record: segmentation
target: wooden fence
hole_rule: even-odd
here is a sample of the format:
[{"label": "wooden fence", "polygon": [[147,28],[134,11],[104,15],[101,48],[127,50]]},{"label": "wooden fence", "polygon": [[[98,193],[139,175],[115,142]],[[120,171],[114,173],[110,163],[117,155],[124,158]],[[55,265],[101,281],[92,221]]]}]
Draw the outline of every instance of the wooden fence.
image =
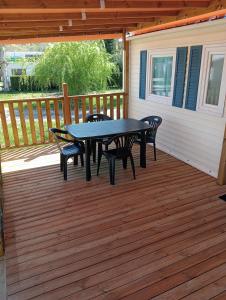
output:
[{"label": "wooden fence", "polygon": [[84,122],[88,113],[103,113],[108,115],[115,119],[126,118],[127,116],[127,110],[126,97],[125,93],[98,94],[75,96],[68,96],[66,83],[63,85],[64,94],[62,97],[40,98],[17,100],[0,101],[0,118],[1,122],[0,127],[1,132],[0,137],[1,148],[7,148],[42,144],[49,143],[53,141],[48,129],[52,127],[63,128],[65,124]]}]

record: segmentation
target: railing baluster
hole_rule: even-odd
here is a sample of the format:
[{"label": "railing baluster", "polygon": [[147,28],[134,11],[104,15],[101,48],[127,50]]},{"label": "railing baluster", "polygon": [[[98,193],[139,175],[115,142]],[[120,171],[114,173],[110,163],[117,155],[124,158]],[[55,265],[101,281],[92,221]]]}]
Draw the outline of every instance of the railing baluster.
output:
[{"label": "railing baluster", "polygon": [[89,113],[92,114],[93,114],[93,97],[91,96],[89,96]]},{"label": "railing baluster", "polygon": [[25,146],[29,145],[28,144],[28,140],[27,129],[25,119],[23,107],[23,102],[19,102],[18,104],[18,108],[20,117],[20,121],[22,130],[23,140]]},{"label": "railing baluster", "polygon": [[110,97],[110,116],[113,120],[114,118],[114,97],[112,94]]},{"label": "railing baluster", "polygon": [[122,96],[123,100],[123,118],[126,119],[128,114],[128,95],[124,93]]},{"label": "railing baluster", "polygon": [[37,144],[36,133],[34,119],[34,117],[32,103],[31,101],[27,101],[27,105],[28,109],[29,118],[31,133],[32,140],[32,144]]},{"label": "railing baluster", "polygon": [[43,119],[42,108],[41,101],[36,101],[38,116],[38,120],[40,135],[40,141],[41,143],[45,143],[45,137],[44,126]]},{"label": "railing baluster", "polygon": [[120,95],[115,96],[117,97],[116,101],[117,105],[116,103],[117,111],[117,119],[120,119],[120,108],[121,110],[120,105]]},{"label": "railing baluster", "polygon": [[11,101],[8,103],[10,116],[11,121],[13,134],[15,146],[19,147],[17,146],[21,145],[19,143],[19,139],[17,125],[14,109],[13,102]]},{"label": "railing baluster", "polygon": [[103,113],[107,115],[107,95],[104,95],[103,98]]},{"label": "railing baluster", "polygon": [[96,96],[96,112],[99,113],[100,113],[100,96]]},{"label": "railing baluster", "polygon": [[0,101],[0,113],[2,126],[3,132],[5,143],[5,147],[10,147],[10,140],[8,131],[8,127],[6,119],[5,112],[4,103],[1,103]]},{"label": "railing baluster", "polygon": [[58,100],[55,99],[54,102],[54,107],[55,117],[56,127],[59,128],[60,128],[60,124],[59,111]]},{"label": "railing baluster", "polygon": [[51,142],[53,141],[53,137],[51,133],[49,132],[49,128],[52,128],[52,120],[51,115],[50,104],[50,100],[45,100],[46,111],[47,121],[48,130],[49,140]]},{"label": "railing baluster", "polygon": [[83,122],[86,122],[86,97],[84,96],[81,97],[82,103],[82,114]]},{"label": "railing baluster", "polygon": [[75,119],[75,123],[79,123],[79,112],[78,101],[78,97],[75,97],[74,100],[74,111]]}]

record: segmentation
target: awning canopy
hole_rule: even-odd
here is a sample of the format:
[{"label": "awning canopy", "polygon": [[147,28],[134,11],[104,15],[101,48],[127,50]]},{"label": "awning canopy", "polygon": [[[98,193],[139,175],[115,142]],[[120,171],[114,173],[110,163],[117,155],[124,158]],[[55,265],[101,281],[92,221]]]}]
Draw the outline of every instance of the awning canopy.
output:
[{"label": "awning canopy", "polygon": [[153,0],[85,0],[4,0],[0,0],[0,43],[31,42],[74,40],[105,38],[111,38],[118,37],[124,33],[139,30],[143,28],[180,20],[226,8],[226,0],[216,0],[212,1],[208,0],[163,0],[159,1]]}]

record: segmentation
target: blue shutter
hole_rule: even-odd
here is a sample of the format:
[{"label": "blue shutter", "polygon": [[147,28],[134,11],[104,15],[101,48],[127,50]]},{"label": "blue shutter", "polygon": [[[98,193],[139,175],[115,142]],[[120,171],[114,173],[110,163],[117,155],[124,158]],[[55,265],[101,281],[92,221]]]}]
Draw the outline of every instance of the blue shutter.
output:
[{"label": "blue shutter", "polygon": [[186,71],[187,60],[187,56],[188,48],[186,47],[179,47],[178,49],[177,47],[176,60],[175,74],[174,83],[173,102],[172,105],[181,108],[183,105],[184,87]]},{"label": "blue shutter", "polygon": [[202,50],[202,46],[198,45],[200,46],[192,46],[191,48],[190,55],[189,68],[187,86],[185,108],[196,111],[197,96],[198,92],[199,81],[200,71],[201,62]]},{"label": "blue shutter", "polygon": [[146,78],[147,60],[147,50],[142,50],[140,53],[140,73],[139,90],[139,98],[141,99],[145,99],[146,91]]}]

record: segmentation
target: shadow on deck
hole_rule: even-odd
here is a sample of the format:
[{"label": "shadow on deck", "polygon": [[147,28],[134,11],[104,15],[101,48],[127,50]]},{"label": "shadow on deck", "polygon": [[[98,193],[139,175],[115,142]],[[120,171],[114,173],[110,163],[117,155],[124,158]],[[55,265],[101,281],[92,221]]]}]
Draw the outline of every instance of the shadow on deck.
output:
[{"label": "shadow on deck", "polygon": [[[162,152],[158,151],[158,162],[152,161],[152,147],[148,148],[148,160],[146,169],[140,169],[137,147],[133,150],[136,163],[137,179],[133,181],[131,169],[124,170],[118,165],[116,172],[116,186],[109,185],[107,164],[103,161],[99,178],[94,175],[91,182],[85,182],[85,169],[69,165],[68,181],[64,182],[63,177],[59,170],[59,158],[55,146],[51,145],[43,147],[22,148],[3,153],[4,205],[4,219],[5,231],[8,299],[54,299],[98,299],[111,300],[127,299],[131,300],[156,299],[226,299],[226,203],[218,199],[219,195],[226,193],[226,187],[219,187],[213,178]],[[96,174],[96,165],[91,170]]]}]

